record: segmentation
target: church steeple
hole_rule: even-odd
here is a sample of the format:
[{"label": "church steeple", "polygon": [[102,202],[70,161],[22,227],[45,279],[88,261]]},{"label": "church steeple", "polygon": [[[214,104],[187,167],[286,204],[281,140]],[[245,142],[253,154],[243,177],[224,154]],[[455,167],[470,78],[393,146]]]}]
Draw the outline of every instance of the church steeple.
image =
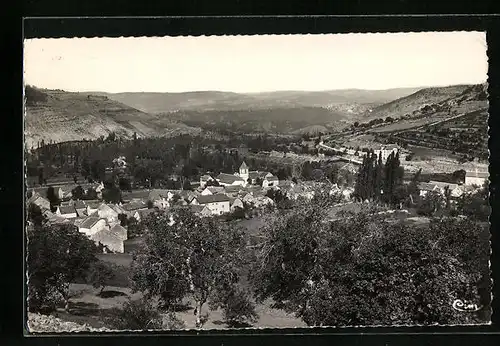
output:
[{"label": "church steeple", "polygon": [[240,177],[247,181],[249,177],[248,167],[244,161],[243,161],[239,169],[239,173]]}]

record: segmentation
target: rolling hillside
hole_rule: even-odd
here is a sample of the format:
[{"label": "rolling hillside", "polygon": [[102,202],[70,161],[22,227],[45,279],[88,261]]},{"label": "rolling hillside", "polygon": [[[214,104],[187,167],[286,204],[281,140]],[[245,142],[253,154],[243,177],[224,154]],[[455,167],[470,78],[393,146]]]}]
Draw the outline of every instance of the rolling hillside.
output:
[{"label": "rolling hillside", "polygon": [[339,111],[352,109],[361,104],[368,104],[371,108],[410,94],[421,88],[402,88],[400,89],[378,90],[362,90],[352,89],[328,91],[285,91],[254,93],[241,93],[209,91],[174,93],[165,93],[137,92],[112,94],[108,93],[98,93],[111,99],[148,113],[166,113],[178,111],[253,110],[258,109],[285,108],[319,107],[334,108]]},{"label": "rolling hillside", "polygon": [[133,108],[109,99],[105,96],[93,95],[82,93],[67,92],[59,90],[46,90],[27,87],[26,94],[25,125],[25,140],[28,148],[42,140],[58,142],[87,139],[96,139],[114,132],[120,137],[131,138],[135,132],[139,137],[171,135],[169,134],[199,131],[183,124],[179,124],[163,118],[145,113]]},{"label": "rolling hillside", "polygon": [[381,118],[390,117],[394,118],[411,114],[427,104],[436,104],[457,96],[464,92],[472,86],[469,85],[459,85],[455,86],[430,88],[422,89],[409,95],[392,101],[374,108],[371,112],[365,113],[366,117],[373,118]]}]

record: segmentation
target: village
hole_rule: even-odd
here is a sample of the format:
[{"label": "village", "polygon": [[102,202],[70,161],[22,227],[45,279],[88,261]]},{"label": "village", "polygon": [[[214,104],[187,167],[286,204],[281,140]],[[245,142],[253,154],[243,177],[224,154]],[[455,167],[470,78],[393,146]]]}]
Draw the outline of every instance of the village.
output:
[{"label": "village", "polygon": [[[134,236],[129,228],[135,226],[154,212],[167,212],[173,208],[186,207],[196,214],[205,217],[220,217],[243,211],[254,211],[254,213],[243,212],[245,218],[249,218],[275,206],[275,202],[270,196],[269,191],[281,191],[287,199],[296,200],[301,197],[311,199],[318,187],[332,194],[342,195],[342,203],[346,204],[353,203],[353,186],[339,185],[333,182],[319,183],[314,181],[280,180],[270,172],[251,170],[244,160],[240,166],[238,172],[212,175],[208,173],[202,174],[198,182],[191,182],[191,190],[183,190],[147,188],[122,191],[121,201],[117,203],[110,203],[103,200],[102,192],[104,188],[104,182],[89,183],[81,181],[82,177],[68,177],[61,175],[47,179],[43,187],[28,187],[28,205],[32,204],[38,206],[49,224],[71,224],[101,247],[104,253],[126,253],[130,251],[127,245]],[[419,195],[423,197],[430,192],[444,196],[448,192],[453,203],[466,193],[472,193],[484,185],[488,178],[488,172],[476,171],[467,171],[463,177],[458,176],[455,182],[432,180],[418,183]],[[321,140],[317,146],[320,150],[319,154],[306,159],[313,161],[327,159],[321,149],[343,154],[337,158],[341,161],[359,166],[368,152],[356,152],[352,149],[327,147]],[[384,161],[393,153],[403,150],[396,145],[382,145],[372,152]],[[72,193],[78,185],[85,196],[89,190],[95,190],[97,199],[83,199],[75,198]],[[124,156],[114,160],[114,168],[108,168],[108,172],[117,171],[122,172],[127,168]],[[51,204],[47,197],[47,191],[51,187],[61,203],[51,210]],[[271,152],[259,154],[274,157],[284,155]]]}]

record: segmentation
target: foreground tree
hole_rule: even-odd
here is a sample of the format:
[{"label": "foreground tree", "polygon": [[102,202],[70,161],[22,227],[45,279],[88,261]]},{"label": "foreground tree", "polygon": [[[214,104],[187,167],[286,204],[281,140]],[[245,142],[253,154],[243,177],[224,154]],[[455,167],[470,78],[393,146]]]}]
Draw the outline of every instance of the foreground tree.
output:
[{"label": "foreground tree", "polygon": [[[488,263],[488,228],[468,220],[442,219],[424,227],[406,226],[401,223],[389,223],[375,215],[361,214],[341,217],[331,222],[325,222],[325,215],[315,205],[309,205],[287,215],[278,216],[264,227],[263,233],[267,238],[260,248],[253,270],[252,280],[259,300],[272,298],[277,306],[294,313],[312,326],[383,325],[406,324],[443,324],[484,322],[488,320],[489,306],[488,294],[490,286]],[[451,309],[454,299],[463,299],[480,303],[484,308],[476,313],[464,314]]]},{"label": "foreground tree", "polygon": [[114,277],[114,273],[111,267],[107,264],[101,261],[93,263],[90,267],[87,278],[87,281],[95,288],[100,290],[99,294],[102,294],[105,288]]},{"label": "foreground tree", "polygon": [[66,225],[60,226],[49,225],[41,227],[28,228],[28,251],[27,260],[28,270],[28,304],[30,311],[40,311],[43,307],[45,299],[56,292],[61,295],[65,303],[65,309],[69,311],[69,286],[75,279],[84,277],[91,264],[97,260],[95,256],[98,251],[96,245],[76,228],[72,225]]},{"label": "foreground tree", "polygon": [[184,297],[191,295],[195,302],[196,323],[197,327],[202,327],[202,313],[204,305],[211,297],[218,296],[239,281],[242,259],[245,243],[242,233],[238,229],[230,228],[213,218],[202,218],[183,208],[172,215],[160,214],[156,217],[147,219],[144,223],[146,229],[144,250],[135,257],[132,268],[133,289],[144,292],[146,297],[158,297],[163,307],[170,310]]}]

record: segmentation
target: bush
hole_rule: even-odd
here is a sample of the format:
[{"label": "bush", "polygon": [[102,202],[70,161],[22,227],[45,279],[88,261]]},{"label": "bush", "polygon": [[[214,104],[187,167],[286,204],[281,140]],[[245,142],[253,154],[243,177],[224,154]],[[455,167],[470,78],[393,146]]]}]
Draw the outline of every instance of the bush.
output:
[{"label": "bush", "polygon": [[211,308],[221,308],[223,311],[223,317],[228,326],[233,327],[242,327],[246,326],[250,323],[255,323],[258,319],[258,315],[255,310],[255,304],[250,299],[250,294],[246,291],[238,287],[234,287],[219,298],[214,299],[211,303]]},{"label": "bush", "polygon": [[122,309],[115,310],[115,314],[111,322],[114,328],[122,330],[137,330],[160,329],[162,328],[162,319],[160,314],[156,308],[155,308],[150,300],[146,299],[142,299],[138,300],[129,300],[124,304]]}]

